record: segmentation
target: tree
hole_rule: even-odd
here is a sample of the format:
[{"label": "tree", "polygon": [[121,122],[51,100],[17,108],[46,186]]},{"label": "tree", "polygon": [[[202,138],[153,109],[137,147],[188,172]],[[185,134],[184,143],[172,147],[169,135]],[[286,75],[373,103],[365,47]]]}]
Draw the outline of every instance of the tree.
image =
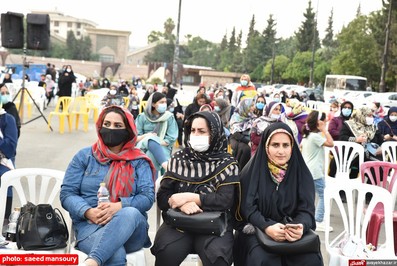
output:
[{"label": "tree", "polygon": [[377,80],[380,76],[380,70],[378,46],[375,39],[368,26],[368,17],[363,15],[356,18],[345,27],[337,37],[339,45],[336,55],[332,61],[331,69],[332,73],[341,74],[345,74],[365,76],[370,80]]},{"label": "tree", "polygon": [[[319,34],[317,28],[317,23],[315,18],[316,14],[314,13],[311,5],[311,1],[309,1],[309,5],[304,14],[304,17],[307,19],[303,21],[301,26],[296,34],[296,35],[298,42],[298,50],[302,52],[308,51],[312,51],[312,49],[318,50],[316,49],[320,48],[320,45]],[[314,49],[313,47],[314,44]]]},{"label": "tree", "polygon": [[[275,56],[274,64],[273,83],[282,83],[282,77],[290,62],[290,60],[287,56],[283,55],[279,55]],[[271,81],[271,77],[272,59],[269,59],[263,69],[262,77],[262,81],[263,80]]]},{"label": "tree", "polygon": [[286,69],[286,70],[282,76],[282,78],[287,80],[292,83],[308,83],[309,81],[310,68],[312,59],[312,53],[311,51],[307,51],[305,52],[298,52],[293,59]]},{"label": "tree", "polygon": [[336,44],[333,38],[334,38],[333,29],[333,10],[332,8],[331,13],[328,19],[328,25],[325,31],[326,31],[326,34],[323,40],[322,41],[323,46],[326,47],[335,47]]}]

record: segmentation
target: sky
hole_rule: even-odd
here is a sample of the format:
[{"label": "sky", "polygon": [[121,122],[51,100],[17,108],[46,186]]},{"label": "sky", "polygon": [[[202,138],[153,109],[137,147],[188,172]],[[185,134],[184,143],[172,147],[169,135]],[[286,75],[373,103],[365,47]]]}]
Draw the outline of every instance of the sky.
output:
[{"label": "sky", "polygon": [[[209,41],[219,43],[226,33],[229,38],[234,26],[237,34],[242,31],[244,44],[251,19],[255,14],[255,29],[261,32],[267,25],[268,18],[271,13],[277,24],[277,38],[285,38],[291,36],[298,30],[304,20],[304,16],[309,0],[202,0],[198,1],[186,0],[181,0],[180,42],[184,41],[187,34],[200,37]],[[73,17],[86,19],[96,23],[98,28],[127,31],[131,31],[130,46],[141,47],[147,45],[147,37],[152,30],[164,32],[164,21],[171,17],[177,25],[179,0],[112,0],[108,1],[78,0],[13,0],[4,2],[1,6],[1,13],[12,12],[27,14],[35,10],[54,10]],[[345,26],[356,17],[357,8],[360,4],[362,14],[368,14],[373,11],[381,10],[383,0],[312,0],[313,11],[318,11],[317,15],[320,38],[325,37],[325,30],[328,25],[328,19],[333,8],[334,34],[338,33]]]}]

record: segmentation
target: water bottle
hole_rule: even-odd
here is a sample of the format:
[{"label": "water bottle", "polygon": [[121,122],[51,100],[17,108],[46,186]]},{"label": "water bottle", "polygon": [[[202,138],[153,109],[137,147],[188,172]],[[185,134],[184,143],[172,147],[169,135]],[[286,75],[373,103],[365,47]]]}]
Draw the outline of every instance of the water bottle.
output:
[{"label": "water bottle", "polygon": [[98,204],[102,202],[110,202],[109,197],[109,192],[107,188],[106,189],[106,184],[107,183],[104,182],[100,183],[100,186],[97,193],[98,200]]},{"label": "water bottle", "polygon": [[11,213],[9,217],[9,221],[6,233],[6,240],[8,240],[14,242],[17,240],[15,238],[16,234],[16,230],[18,218],[20,214],[20,209],[19,207],[15,207],[13,212]]}]

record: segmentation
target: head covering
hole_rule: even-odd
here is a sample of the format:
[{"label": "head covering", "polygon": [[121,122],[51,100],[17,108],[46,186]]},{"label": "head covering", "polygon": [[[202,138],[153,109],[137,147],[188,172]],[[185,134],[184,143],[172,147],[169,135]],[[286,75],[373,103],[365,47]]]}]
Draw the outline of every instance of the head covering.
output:
[{"label": "head covering", "polygon": [[313,179],[311,174],[300,152],[299,147],[296,143],[292,145],[292,151],[291,156],[285,168],[285,173],[282,182],[276,183],[272,177],[269,167],[269,159],[266,147],[269,143],[272,135],[279,131],[288,132],[289,137],[294,134],[287,124],[281,122],[277,122],[268,126],[263,133],[257,151],[240,173],[240,179],[242,187],[242,200],[241,211],[244,217],[255,226],[268,226],[282,221],[284,217],[289,216],[293,219],[294,223],[303,223],[305,231],[311,228],[315,228],[314,214],[315,210],[314,204],[315,194]]},{"label": "head covering", "polygon": [[346,120],[345,122],[349,127],[353,134],[356,138],[362,135],[366,135],[368,140],[372,140],[374,138],[376,131],[376,129],[374,125],[367,125],[366,122],[366,118],[369,114],[373,114],[372,110],[368,107],[367,106],[363,106],[356,110],[351,119],[350,120]]},{"label": "head covering", "polygon": [[342,112],[341,111],[340,116],[346,120],[347,118],[347,120],[350,119],[351,115],[352,117],[354,107],[353,103],[349,101],[344,101],[340,106],[340,110],[341,110],[346,107],[344,106],[347,104],[351,105],[352,109],[352,111],[350,115],[348,116],[344,116]]},{"label": "head covering", "polygon": [[220,118],[215,112],[202,111],[195,113],[188,118],[185,127],[186,137],[190,137],[192,123],[195,118],[199,117],[203,118],[207,121],[210,131],[210,145],[207,151],[203,152],[197,152],[190,147],[190,144],[182,150],[174,153],[169,162],[168,168],[164,175],[163,179],[168,178],[183,182],[182,186],[186,186],[211,183],[212,186],[204,185],[200,192],[204,193],[213,192],[217,189],[220,184],[238,184],[238,168],[236,160],[227,152],[227,141]]},{"label": "head covering", "polygon": [[289,99],[288,102],[289,106],[293,109],[287,114],[287,118],[292,119],[294,119],[304,114],[306,114],[306,107],[303,105],[304,104],[295,98],[291,98],[293,99]]},{"label": "head covering", "polygon": [[265,111],[264,111],[263,115],[259,117],[256,119],[255,120],[254,124],[256,123],[257,134],[261,134],[269,124],[279,121],[281,119],[272,118],[271,115],[273,111],[277,106],[281,106],[281,113],[282,115],[285,111],[283,104],[284,103],[279,102],[275,102],[273,101],[266,105]]},{"label": "head covering", "polygon": [[246,98],[242,100],[241,100],[239,104],[237,106],[230,120],[231,129],[231,133],[240,132],[246,131],[252,127],[253,120],[255,117],[253,113],[251,113],[251,107],[254,102],[255,101],[251,98]]},{"label": "head covering", "polygon": [[221,99],[217,98],[215,101],[217,105],[218,107],[219,105],[220,110],[221,111],[217,112],[220,117],[222,121],[223,125],[227,127],[229,123],[230,119],[231,107],[229,102],[225,99]]},{"label": "head covering", "polygon": [[389,111],[388,109],[387,117],[385,117],[385,121],[386,119],[388,123],[394,123],[396,122],[392,122],[390,119],[390,117],[391,113],[396,112],[397,112],[397,107],[393,106],[394,107],[390,107]]},{"label": "head covering", "polygon": [[[206,108],[210,109],[211,112],[213,109],[211,105],[209,104],[204,104],[200,107],[199,111],[202,111]],[[205,111],[207,111],[206,109]]]},{"label": "head covering", "polygon": [[[92,152],[97,161],[103,165],[110,164],[109,170],[104,179],[110,192],[111,202],[117,202],[120,197],[126,197],[132,194],[134,180],[133,175],[135,170],[130,162],[139,159],[145,159],[150,165],[152,172],[152,178],[154,183],[156,171],[150,159],[139,149],[135,147],[137,136],[137,132],[133,116],[128,110],[118,106],[109,106],[111,107],[104,108],[99,117],[96,123],[96,126],[98,138],[97,142],[92,147]],[[103,121],[109,108],[114,109],[118,109],[123,112],[128,122],[125,126],[132,132],[131,139],[126,142],[119,153],[115,154],[105,145],[99,132],[102,127]]]}]

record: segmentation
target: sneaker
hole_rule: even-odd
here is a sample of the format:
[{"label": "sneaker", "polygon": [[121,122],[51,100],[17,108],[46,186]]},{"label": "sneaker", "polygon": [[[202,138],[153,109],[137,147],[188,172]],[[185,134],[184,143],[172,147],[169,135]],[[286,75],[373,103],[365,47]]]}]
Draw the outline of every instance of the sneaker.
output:
[{"label": "sneaker", "polygon": [[[324,221],[322,222],[316,222],[316,230],[314,231],[325,232],[325,223]],[[332,232],[333,230],[333,229],[330,225],[329,227],[329,232]]]}]

